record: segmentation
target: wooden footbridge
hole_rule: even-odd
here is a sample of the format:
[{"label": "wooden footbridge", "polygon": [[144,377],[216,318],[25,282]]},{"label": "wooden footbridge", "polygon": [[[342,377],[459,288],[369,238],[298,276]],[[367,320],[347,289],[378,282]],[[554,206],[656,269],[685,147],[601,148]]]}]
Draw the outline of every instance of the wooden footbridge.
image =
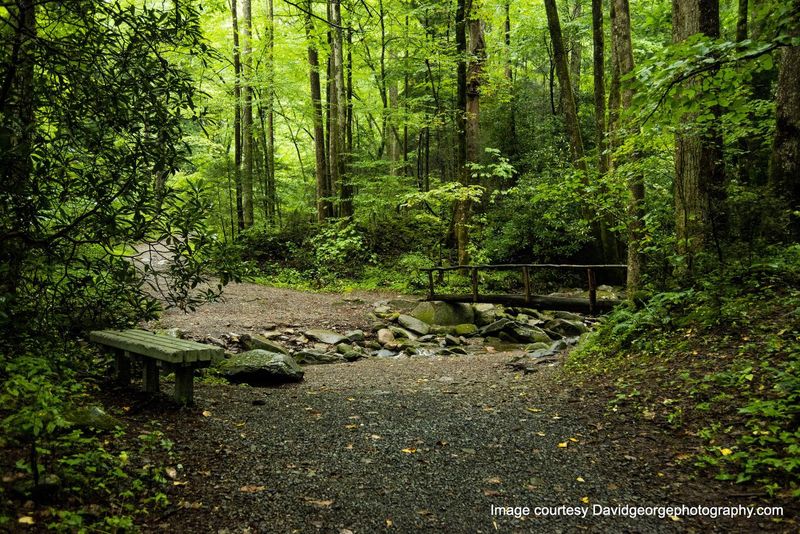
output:
[{"label": "wooden footbridge", "polygon": [[[428,291],[427,300],[435,300],[449,302],[493,303],[505,305],[569,311],[593,314],[609,311],[621,302],[619,299],[598,299],[596,276],[597,271],[614,270],[625,270],[628,266],[620,264],[581,265],[559,264],[503,264],[501,265],[472,265],[441,267],[422,269],[428,276]],[[585,271],[588,289],[588,298],[542,295],[532,294],[531,271],[543,269],[551,269],[576,271]],[[523,292],[516,294],[503,294],[481,293],[479,289],[479,272],[500,271],[519,271],[522,281]],[[435,291],[434,273],[439,273],[441,278],[446,271],[458,271],[465,274],[470,273],[472,293],[464,294],[440,294]]]}]

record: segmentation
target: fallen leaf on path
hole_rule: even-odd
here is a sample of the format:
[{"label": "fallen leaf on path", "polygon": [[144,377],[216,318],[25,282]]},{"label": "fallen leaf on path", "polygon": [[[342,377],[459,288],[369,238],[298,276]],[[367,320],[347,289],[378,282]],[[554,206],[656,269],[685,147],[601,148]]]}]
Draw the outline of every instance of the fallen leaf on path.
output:
[{"label": "fallen leaf on path", "polygon": [[570,441],[577,443],[579,440],[573,437],[570,437],[569,440]]},{"label": "fallen leaf on path", "polygon": [[417,449],[415,448],[405,448],[400,451],[407,454],[412,454],[417,452]]},{"label": "fallen leaf on path", "polygon": [[589,504],[590,500],[588,496],[585,496],[580,499],[582,503],[587,504]]},{"label": "fallen leaf on path", "polygon": [[526,410],[533,413],[537,413],[542,412],[542,410],[537,408],[527,407]]},{"label": "fallen leaf on path", "polygon": [[346,445],[345,448],[349,450],[352,450],[354,447],[352,443],[350,443]]},{"label": "fallen leaf on path", "polygon": [[186,481],[173,481],[173,486],[184,486],[188,484],[188,482]]},{"label": "fallen leaf on path", "polygon": [[536,435],[541,437],[545,437],[547,434],[544,432],[536,432]]},{"label": "fallen leaf on path", "polygon": [[212,412],[206,410],[202,412],[202,416],[206,417],[210,417],[212,416]]},{"label": "fallen leaf on path", "polygon": [[501,484],[502,482],[500,478],[498,477],[492,477],[486,480],[486,482],[490,484]]},{"label": "fallen leaf on path", "polygon": [[382,439],[381,435],[373,434],[369,437],[373,440],[378,440]]},{"label": "fallen leaf on path", "polygon": [[305,500],[307,504],[321,508],[329,508],[334,502],[334,500],[322,500],[314,499],[306,497]]},{"label": "fallen leaf on path", "polygon": [[358,428],[358,424],[349,424],[344,426],[346,427],[344,428],[351,429],[356,429]]},{"label": "fallen leaf on path", "polygon": [[34,521],[33,517],[29,516],[23,516],[19,518],[18,519],[18,523],[21,524],[33,525]]},{"label": "fallen leaf on path", "polygon": [[194,502],[180,501],[178,504],[179,507],[189,509],[199,509],[203,507],[203,503],[201,502]]},{"label": "fallen leaf on path", "polygon": [[264,491],[266,487],[262,485],[246,485],[240,488],[239,487],[239,491],[243,493],[256,493]]},{"label": "fallen leaf on path", "polygon": [[583,483],[586,481],[581,477],[580,476],[576,478],[576,481]]},{"label": "fallen leaf on path", "polygon": [[484,489],[483,492],[485,496],[490,497],[494,497],[502,495],[499,491],[490,489]]},{"label": "fallen leaf on path", "polygon": [[385,522],[387,528],[392,527],[393,525],[393,521],[390,519],[386,519]]},{"label": "fallen leaf on path", "polygon": [[568,446],[568,442],[566,441],[564,442],[560,442],[558,445],[559,448],[567,448]]},{"label": "fallen leaf on path", "polygon": [[170,479],[175,479],[177,476],[177,470],[173,467],[168,467],[164,469],[166,474]]}]

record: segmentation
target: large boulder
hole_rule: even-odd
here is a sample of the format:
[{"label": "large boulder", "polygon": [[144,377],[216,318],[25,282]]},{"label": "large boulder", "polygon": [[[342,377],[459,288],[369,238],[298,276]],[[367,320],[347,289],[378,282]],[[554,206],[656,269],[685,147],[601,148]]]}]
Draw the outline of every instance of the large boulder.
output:
[{"label": "large boulder", "polygon": [[85,407],[77,407],[67,411],[64,417],[72,426],[85,430],[102,431],[112,431],[118,427],[122,427],[122,423],[118,420],[104,411],[100,406],[87,406]]},{"label": "large boulder", "polygon": [[501,318],[496,321],[481,328],[479,332],[481,336],[487,336],[491,335],[496,334],[509,327],[509,326],[513,326],[514,322],[506,318]]},{"label": "large boulder", "polygon": [[588,329],[582,322],[563,319],[556,319],[547,322],[544,327],[564,337],[576,337],[588,332]]},{"label": "large boulder", "polygon": [[463,323],[465,324],[460,324],[453,327],[453,334],[460,336],[471,336],[477,334],[478,328],[475,324],[469,323]]},{"label": "large boulder", "polygon": [[543,342],[547,343],[551,341],[550,337],[542,330],[538,328],[516,324],[514,327],[506,330],[509,335],[520,343],[532,343]]},{"label": "large boulder", "polygon": [[463,303],[450,303],[439,301],[426,301],[418,304],[411,313],[412,316],[430,325],[436,325],[453,326],[461,324],[474,322],[474,312],[471,305]]},{"label": "large boulder", "polygon": [[426,335],[430,332],[430,328],[428,324],[410,315],[401,314],[398,318],[398,323],[408,330],[422,336]]},{"label": "large boulder", "polygon": [[265,350],[257,349],[238,354],[220,364],[218,369],[231,383],[246,383],[252,385],[266,385],[302,381],[304,372],[291,356],[267,351]]},{"label": "large boulder", "polygon": [[248,351],[253,350],[264,350],[269,352],[278,353],[289,355],[289,351],[283,346],[281,344],[259,335],[254,335],[244,334],[240,336],[240,342]]},{"label": "large boulder", "polygon": [[477,326],[482,327],[496,321],[498,317],[498,309],[494,304],[486,303],[478,303],[472,305],[474,314],[474,321]]},{"label": "large boulder", "polygon": [[317,329],[304,331],[304,335],[308,338],[330,345],[336,345],[348,339],[344,336],[331,330]]}]

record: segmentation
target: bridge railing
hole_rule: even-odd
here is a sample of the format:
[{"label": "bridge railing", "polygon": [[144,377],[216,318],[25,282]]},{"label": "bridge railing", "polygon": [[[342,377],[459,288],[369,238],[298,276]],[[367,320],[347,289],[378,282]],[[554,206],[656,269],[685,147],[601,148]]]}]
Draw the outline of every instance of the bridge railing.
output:
[{"label": "bridge railing", "polygon": [[480,302],[481,296],[479,291],[478,276],[479,271],[517,270],[521,272],[524,291],[524,303],[530,303],[533,296],[531,289],[531,270],[542,269],[577,270],[585,270],[588,284],[589,298],[589,313],[595,313],[597,306],[597,292],[596,271],[603,270],[624,269],[628,267],[623,264],[499,264],[497,265],[465,265],[425,268],[420,270],[428,274],[428,300],[436,300],[434,277],[435,272],[443,273],[449,271],[470,272],[472,296],[473,302]]}]

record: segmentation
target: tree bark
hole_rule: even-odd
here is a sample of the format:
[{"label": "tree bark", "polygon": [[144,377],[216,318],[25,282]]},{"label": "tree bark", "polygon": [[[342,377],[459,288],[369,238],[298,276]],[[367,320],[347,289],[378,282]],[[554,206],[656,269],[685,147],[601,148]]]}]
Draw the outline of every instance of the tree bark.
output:
[{"label": "tree bark", "polygon": [[253,204],[253,192],[254,158],[253,142],[252,75],[252,45],[251,41],[252,29],[252,21],[251,0],[243,0],[243,8],[244,28],[242,33],[243,79],[242,89],[243,93],[242,120],[242,153],[244,168],[242,179],[242,200],[244,216],[244,228],[252,227],[254,221]]},{"label": "tree bark", "polygon": [[517,155],[516,110],[516,103],[514,85],[514,77],[512,57],[511,38],[510,0],[506,0],[505,8],[504,37],[506,58],[505,61],[505,77],[510,91],[509,112],[508,121],[509,119],[508,140],[505,146],[506,152],[512,158]]},{"label": "tree bark", "polygon": [[243,190],[242,185],[242,95],[241,87],[242,73],[240,50],[238,18],[238,0],[230,0],[233,32],[233,55],[235,80],[234,85],[234,150],[234,177],[236,202],[237,226],[239,230],[244,229]]},{"label": "tree bark", "polygon": [[603,0],[592,0],[593,40],[593,79],[596,137],[596,141],[598,152],[598,167],[600,176],[604,176],[609,171],[609,157],[606,152],[607,144],[605,81],[605,46],[603,16]]},{"label": "tree bark", "polygon": [[553,47],[553,57],[560,87],[560,91],[565,120],[565,124],[570,142],[570,147],[573,163],[586,180],[587,165],[584,159],[585,153],[578,120],[577,109],[572,87],[567,56],[564,46],[560,22],[555,0],[544,0],[548,22],[548,27]]},{"label": "tree bark", "polygon": [[[456,52],[458,60],[457,67],[457,95],[456,118],[457,137],[456,158],[456,167],[460,182],[465,186],[468,182],[469,174],[466,165],[467,161],[467,128],[466,124],[467,94],[467,23],[469,12],[467,1],[471,4],[471,0],[458,0],[457,5],[455,27]],[[457,260],[460,265],[468,265],[470,260],[468,247],[469,243],[468,225],[471,206],[468,200],[459,200],[455,202],[454,213],[454,231],[457,249]]]},{"label": "tree bark", "polygon": [[313,8],[312,0],[308,0],[306,6],[307,10],[306,21],[306,33],[308,52],[310,90],[313,112],[315,162],[317,221],[321,223],[331,216],[331,207],[329,201],[330,192],[327,186],[327,166],[325,136],[319,68],[319,55],[313,39],[314,24],[310,14]]},{"label": "tree bark", "polygon": [[484,65],[486,61],[486,51],[483,30],[483,21],[475,16],[470,16],[468,25],[469,31],[469,58],[466,85],[466,162],[471,163],[480,163],[482,159],[480,149],[480,98],[481,88],[484,82]]},{"label": "tree bark", "polygon": [[273,0],[267,0],[267,26],[266,30],[267,42],[267,85],[265,106],[266,110],[265,155],[266,178],[265,191],[265,204],[268,222],[274,222],[277,211],[277,193],[275,177],[274,128],[274,84],[275,76],[274,53],[274,11]]},{"label": "tree bark", "polygon": [[[674,194],[675,205],[677,253],[685,258],[685,270],[689,275],[694,271],[696,255],[707,249],[712,242],[719,243],[724,187],[724,174],[722,166],[721,141],[715,124],[703,132],[689,131],[677,133],[676,140]],[[719,37],[719,0],[673,0],[673,41],[678,43],[697,33],[713,38]],[[687,116],[683,122],[691,124],[695,120],[695,116]]]},{"label": "tree bark", "polygon": [[[596,136],[596,141],[598,157],[598,176],[601,181],[608,174],[610,167],[610,155],[608,149],[608,128],[606,118],[605,70],[605,43],[603,5],[603,0],[592,0],[593,52],[593,80]],[[609,229],[610,225],[609,217],[605,216],[599,220],[601,243],[603,254],[603,261],[609,263],[618,263],[620,255],[620,245],[618,239]]]},{"label": "tree bark", "polygon": [[[576,100],[580,94],[581,63],[582,59],[582,49],[580,37],[580,33],[576,32],[571,44],[569,57],[570,67],[570,74],[573,85],[573,89]],[[582,0],[575,0],[572,12],[572,20],[576,20],[582,16]]]},{"label": "tree bark", "polygon": [[[776,127],[771,156],[769,182],[772,190],[777,197],[784,200],[787,208],[792,212],[791,229],[794,239],[800,238],[800,219],[796,213],[800,208],[800,89],[800,46],[791,46],[782,51],[782,55],[776,97]],[[793,37],[800,36],[800,21],[796,21],[792,33]]]},{"label": "tree bark", "polygon": [[[641,284],[641,275],[643,268],[643,259],[641,253],[641,245],[644,235],[644,200],[645,196],[644,179],[642,173],[634,172],[629,175],[628,180],[629,197],[627,209],[628,220],[627,291],[629,298],[633,299]],[[612,0],[614,7],[614,17],[612,21],[612,32],[614,36],[614,54],[617,59],[620,77],[624,77],[634,70],[630,21],[629,4],[628,0]],[[624,113],[631,108],[634,92],[628,85],[621,93],[621,106]]]},{"label": "tree bark", "polygon": [[[338,190],[341,198],[342,184],[346,178],[344,172],[344,133],[345,117],[343,59],[340,0],[329,0],[329,11],[331,55],[330,62],[331,73],[328,81],[330,90],[330,101],[329,118],[330,122],[328,142],[329,155],[328,160],[331,185]],[[348,216],[342,213],[341,202],[337,211],[339,215]]]},{"label": "tree bark", "polygon": [[[32,0],[18,0],[15,7],[8,7],[10,18],[15,26],[10,61],[5,73],[9,78],[9,92],[0,107],[0,127],[8,136],[6,150],[0,151],[0,174],[4,182],[2,189],[10,198],[3,200],[12,212],[0,218],[0,238],[14,231],[28,232],[35,219],[35,209],[32,204],[37,186],[34,182],[32,160],[34,140],[33,133],[36,127],[35,104],[35,72],[36,58],[34,50],[37,33],[36,16],[36,2]],[[3,239],[0,248],[0,264],[6,268],[0,270],[0,294],[9,295],[12,300],[19,287],[27,249],[19,239]],[[12,224],[7,228],[7,220]]]}]

